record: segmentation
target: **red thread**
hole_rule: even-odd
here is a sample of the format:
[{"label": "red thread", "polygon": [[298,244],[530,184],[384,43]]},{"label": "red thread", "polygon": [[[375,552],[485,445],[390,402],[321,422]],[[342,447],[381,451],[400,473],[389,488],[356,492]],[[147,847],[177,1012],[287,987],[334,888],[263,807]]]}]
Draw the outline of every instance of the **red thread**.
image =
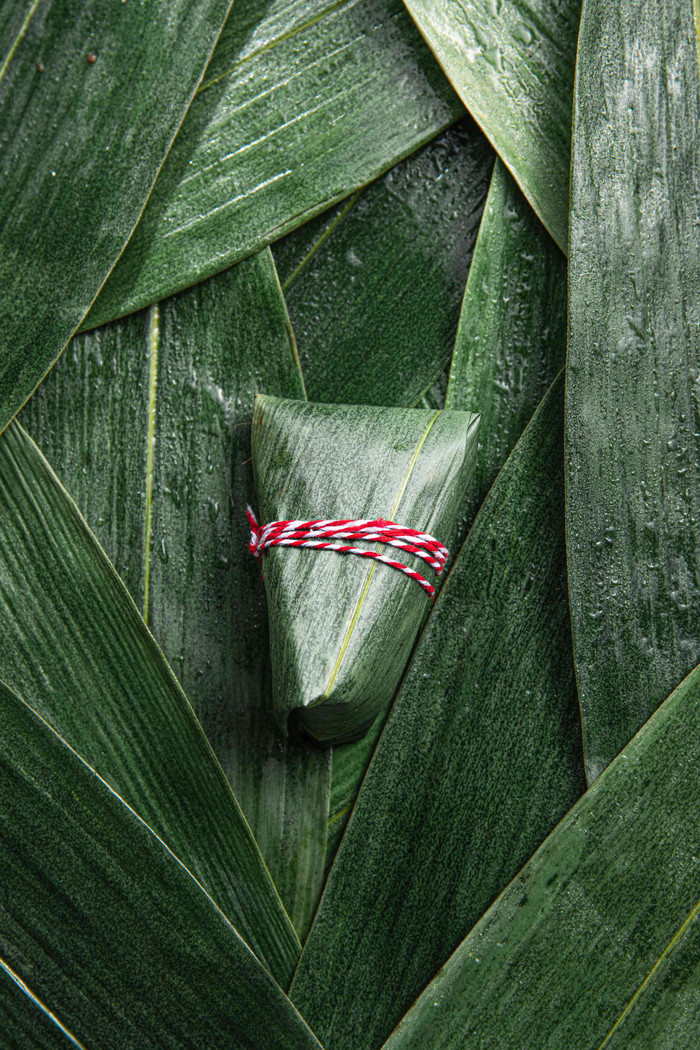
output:
[{"label": "red thread", "polygon": [[246,513],[251,529],[250,553],[261,561],[265,551],[274,546],[303,547],[371,558],[400,571],[420,585],[432,599],[436,589],[419,573],[403,563],[390,558],[380,552],[334,542],[340,540],[376,542],[403,550],[421,559],[440,576],[449,556],[448,550],[437,540],[428,534],[382,519],[355,520],[351,519],[283,520],[260,526],[251,508],[247,507]]}]

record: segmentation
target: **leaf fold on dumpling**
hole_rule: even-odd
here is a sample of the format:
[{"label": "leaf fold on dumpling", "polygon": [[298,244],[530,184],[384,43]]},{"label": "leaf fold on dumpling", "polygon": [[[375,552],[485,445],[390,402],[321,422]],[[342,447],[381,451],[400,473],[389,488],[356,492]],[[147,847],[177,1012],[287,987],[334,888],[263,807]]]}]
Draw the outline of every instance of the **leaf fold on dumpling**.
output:
[{"label": "leaf fold on dumpling", "polygon": [[[432,534],[448,547],[475,463],[478,417],[469,413],[317,404],[258,396],[253,423],[253,461],[261,524],[276,520],[347,519],[387,519]],[[264,554],[264,577],[267,594],[276,718],[284,730],[291,724],[325,745],[353,739],[365,732],[396,689],[430,599],[416,582],[376,560],[315,550],[277,546]],[[433,571],[412,555],[391,548],[392,559],[413,565],[427,578]]]}]

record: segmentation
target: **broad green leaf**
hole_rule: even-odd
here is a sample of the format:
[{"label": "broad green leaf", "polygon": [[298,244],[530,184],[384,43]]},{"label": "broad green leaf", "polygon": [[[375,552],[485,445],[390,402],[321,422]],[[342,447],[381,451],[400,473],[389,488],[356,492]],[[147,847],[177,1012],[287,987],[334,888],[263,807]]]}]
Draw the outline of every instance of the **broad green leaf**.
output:
[{"label": "broad green leaf", "polygon": [[464,508],[464,522],[469,526],[502,465],[564,362],[566,342],[566,262],[538,221],[504,165],[497,160],[479,232],[465,292],[445,402],[447,408],[479,411],[481,418],[476,476]]},{"label": "broad green leaf", "polygon": [[[700,828],[697,805],[697,785],[700,774],[700,668],[693,671],[570,812],[459,947],[386,1044],[386,1050],[459,1050],[465,1047],[573,1047],[583,1050],[698,1046],[697,984],[692,1003],[674,992],[674,980],[685,975],[692,986],[697,959],[697,915],[700,908]],[[657,1025],[666,1034],[657,1041]]]},{"label": "broad green leaf", "polygon": [[582,23],[576,96],[572,194],[569,351],[567,381],[567,535],[573,632],[588,777],[592,782],[689,670],[700,661],[700,427],[698,421],[700,313],[700,230],[697,205],[700,194],[700,97],[691,0],[626,0],[618,5],[586,0]]},{"label": "broad green leaf", "polygon": [[[2,686],[0,744],[0,882],[3,906],[0,910],[0,957],[3,963],[85,1048],[115,1050],[196,1046],[268,1050],[319,1050],[318,1042],[283,993],[190,872],[123,800],[40,718],[14,694]],[[27,993],[26,1011],[40,1010]]]},{"label": "broad green leaf", "polygon": [[[425,408],[478,409],[482,415],[475,482],[469,490],[462,515],[461,529],[468,528],[499,470],[563,361],[566,336],[566,276],[564,259],[533,214],[503,163],[496,162],[470,269],[449,376],[446,371],[418,403]],[[382,714],[364,740],[334,748],[326,864],[330,868],[385,718]]]},{"label": "broad green leaf", "polygon": [[174,0],[166,5],[108,4],[95,0],[3,0],[0,4],[0,344],[0,430],[4,428],[42,379],[81,322],[127,242],[200,79],[223,24],[231,0]]},{"label": "broad green leaf", "polygon": [[572,92],[581,0],[405,0],[406,5],[455,89],[514,176],[524,194],[558,245],[566,251],[568,214]]},{"label": "broad green leaf", "polygon": [[320,895],[324,866],[330,755],[282,735],[274,724],[266,609],[257,563],[249,556],[245,504],[254,498],[250,457],[250,425],[256,392],[303,397],[303,387],[295,358],[294,343],[270,252],[265,251],[155,308],[77,337],[24,411],[22,419],[56,469],[130,588],[188,695],[250,825],[290,916],[303,936]]},{"label": "broad green leaf", "polygon": [[380,1044],[456,946],[585,787],[568,614],[564,542],[562,436],[563,382],[559,380],[528,427],[488,496],[430,616],[378,744],[344,836],[293,982],[291,997],[322,1040],[336,1050],[371,1050]]},{"label": "broad green leaf", "polygon": [[493,161],[493,151],[472,121],[467,118],[328,215],[323,216],[276,244],[274,251],[298,344],[308,395],[312,401],[411,407],[439,376],[450,358],[463,293]]},{"label": "broad green leaf", "polygon": [[[473,414],[361,406],[325,405],[260,396],[256,399],[252,443],[254,472],[260,524],[283,519],[385,519],[432,534],[449,548],[458,510],[473,471],[478,420]],[[301,730],[323,744],[346,742],[364,734],[394,694],[430,600],[419,584],[392,568],[373,560],[326,551],[274,546],[264,555],[264,576],[269,616],[275,713],[282,730]],[[393,560],[417,565],[430,576],[433,571],[411,554],[391,548]]]},{"label": "broad green leaf", "polygon": [[235,5],[215,54],[135,234],[86,323],[93,326],[163,298],[222,269],[276,239],[371,180],[453,123],[464,111],[399,0],[256,0]]},{"label": "broad green leaf", "polygon": [[220,767],[182,691],[124,587],[71,500],[32,441],[16,422],[0,436],[0,626],[3,642],[0,652],[0,675],[64,736],[167,842],[207,890],[261,960],[282,984],[289,978],[299,947],[253,838]]}]

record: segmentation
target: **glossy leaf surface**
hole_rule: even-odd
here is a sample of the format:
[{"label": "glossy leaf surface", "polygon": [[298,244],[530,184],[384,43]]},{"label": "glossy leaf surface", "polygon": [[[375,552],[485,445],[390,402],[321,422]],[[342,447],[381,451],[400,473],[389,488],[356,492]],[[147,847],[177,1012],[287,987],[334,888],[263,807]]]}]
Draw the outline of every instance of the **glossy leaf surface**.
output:
[{"label": "glossy leaf surface", "polygon": [[296,962],[297,942],[253,838],[220,767],[182,691],[124,587],[71,500],[28,435],[14,422],[0,438],[0,624],[3,641],[0,657],[0,675],[58,729],[167,842],[210,893],[263,963],[284,983]]},{"label": "glossy leaf surface", "polygon": [[143,614],[145,579],[145,548],[150,380],[154,316],[149,310],[86,335],[76,335],[18,418],[55,469]]},{"label": "glossy leaf surface", "polygon": [[572,198],[569,365],[567,383],[567,531],[573,631],[589,782],[594,780],[674,687],[700,660],[700,427],[698,402],[700,315],[700,228],[696,209],[700,191],[700,99],[691,2],[625,0],[620,6],[589,0],[584,5],[577,83]]},{"label": "glossy leaf surface", "polygon": [[322,889],[331,757],[312,745],[284,737],[275,724],[265,602],[258,563],[248,553],[249,532],[244,506],[254,498],[249,432],[255,395],[262,392],[294,397],[303,396],[303,384],[295,359],[295,346],[269,250],[160,305],[160,346],[155,411],[149,623],[175,667],[250,824],[280,894],[301,937],[305,935]]},{"label": "glossy leaf surface", "polygon": [[[270,1050],[318,1050],[319,1044],[276,984],[190,873],[128,806],[18,697],[1,687],[2,727],[0,734],[0,794],[2,798],[0,870],[4,906],[0,912],[0,956],[81,1045],[110,1050],[196,1046]],[[27,997],[26,1010],[39,1009]]]},{"label": "glossy leaf surface", "polygon": [[[107,4],[94,0],[3,0],[0,10],[0,378],[0,430],[4,428],[39,383],[82,320],[129,238],[211,53],[226,16],[230,0],[179,0],[153,8],[137,4]],[[89,52],[97,55],[96,62],[85,61]]]},{"label": "glossy leaf surface", "polygon": [[454,1050],[461,1047],[572,1046],[585,1050],[611,1047],[685,1047],[693,1023],[681,998],[676,1000],[680,1039],[669,1044],[641,1039],[654,1033],[654,1018],[669,1020],[669,1005],[661,993],[689,943],[700,900],[700,829],[697,818],[697,784],[700,771],[700,671],[694,670],[571,811],[460,946],[387,1043],[387,1050]]},{"label": "glossy leaf surface", "polygon": [[560,379],[525,432],[488,497],[431,614],[379,742],[348,825],[295,976],[291,996],[320,1039],[338,1050],[370,1050],[381,1043],[452,951],[584,788],[567,600],[563,525],[562,386]]},{"label": "glossy leaf surface", "polygon": [[250,427],[255,393],[304,396],[287,315],[269,250],[158,306],[78,337],[23,412],[22,419],[49,458],[132,591],[179,678],[216,753],[271,871],[272,878],[298,930],[304,934],[320,894],[324,863],[329,784],[329,755],[282,736],[274,722],[266,608],[257,564],[248,552],[249,529],[243,511],[254,496],[250,458]]},{"label": "glossy leaf surface", "polygon": [[493,152],[474,122],[467,118],[334,211],[301,228],[273,248],[298,345],[308,395],[311,401],[410,407],[437,378],[450,358],[466,279],[493,162]]},{"label": "glossy leaf surface", "polygon": [[374,178],[453,123],[464,111],[399,0],[304,0],[259,0],[235,6],[203,83],[160,176],[138,229],[86,323],[94,326],[169,295],[224,268],[279,237]]},{"label": "glossy leaf surface", "polygon": [[[254,410],[252,451],[260,521],[329,518],[386,519],[434,535],[449,548],[459,506],[473,471],[478,418],[467,413],[443,413],[424,410],[322,405],[259,396]],[[325,551],[277,547],[264,554],[264,571],[270,626],[275,712],[282,729],[299,728],[323,743],[340,743],[362,735],[393,696],[430,599],[416,582],[377,561]],[[391,548],[391,558],[432,571],[412,555]]]},{"label": "glossy leaf surface", "polygon": [[478,411],[482,418],[475,480],[464,509],[464,522],[470,525],[497,474],[566,359],[566,262],[535,216],[505,166],[497,160],[469,273],[454,350],[445,404],[446,408]]},{"label": "glossy leaf surface", "polygon": [[545,226],[564,251],[567,245],[572,92],[581,0],[405,0],[406,5],[465,105],[483,129]]}]

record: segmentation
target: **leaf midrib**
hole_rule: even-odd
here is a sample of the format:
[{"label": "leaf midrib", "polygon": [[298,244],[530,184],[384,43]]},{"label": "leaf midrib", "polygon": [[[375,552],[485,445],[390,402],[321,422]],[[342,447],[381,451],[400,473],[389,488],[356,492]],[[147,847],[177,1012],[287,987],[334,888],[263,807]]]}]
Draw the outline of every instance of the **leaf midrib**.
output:
[{"label": "leaf midrib", "polygon": [[295,280],[299,277],[313,257],[348,214],[364,191],[363,186],[350,196],[339,213],[319,237],[315,240],[310,248],[290,275],[281,286],[282,292],[286,292]]},{"label": "leaf midrib", "polygon": [[153,484],[157,386],[158,368],[158,355],[160,336],[159,305],[157,301],[151,306],[149,336],[149,390],[147,436],[145,515],[144,530],[144,583],[143,616],[144,621],[148,626],[150,578]]},{"label": "leaf midrib", "polygon": [[671,939],[633,995],[597,1049],[602,1050],[609,1044],[615,1033],[622,1024],[655,975],[686,931],[700,914],[700,899],[693,908]]},{"label": "leaf midrib", "polygon": [[15,54],[18,47],[26,33],[32,18],[39,4],[40,0],[33,0],[18,33],[13,42],[0,70],[0,81],[2,80]]}]

